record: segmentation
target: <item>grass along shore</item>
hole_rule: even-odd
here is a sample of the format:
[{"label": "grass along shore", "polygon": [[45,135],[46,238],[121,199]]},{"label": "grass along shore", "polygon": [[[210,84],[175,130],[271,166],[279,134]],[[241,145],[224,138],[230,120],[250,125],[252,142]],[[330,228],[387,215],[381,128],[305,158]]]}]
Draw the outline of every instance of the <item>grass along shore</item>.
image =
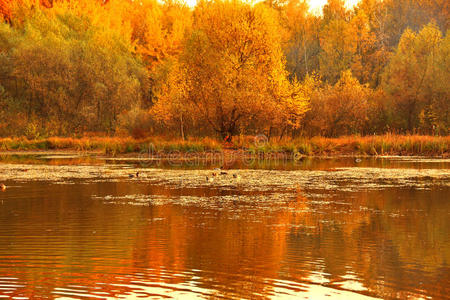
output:
[{"label": "grass along shore", "polygon": [[192,138],[187,140],[175,139],[168,140],[161,137],[142,139],[134,139],[130,137],[86,137],[78,138],[54,137],[38,139],[16,138],[0,138],[0,151],[44,151],[61,150],[81,152],[95,152],[112,156],[151,151],[161,154],[187,153],[198,154],[205,152],[220,152],[234,150],[240,150],[247,154],[293,154],[297,153],[308,156],[326,156],[349,155],[366,156],[389,155],[410,155],[450,157],[450,136],[395,135],[391,134],[376,136],[348,136],[336,138],[315,137],[311,138],[283,139],[279,141],[277,137],[269,141],[249,136],[239,136],[234,138],[233,143],[225,145],[220,141],[212,138]]}]

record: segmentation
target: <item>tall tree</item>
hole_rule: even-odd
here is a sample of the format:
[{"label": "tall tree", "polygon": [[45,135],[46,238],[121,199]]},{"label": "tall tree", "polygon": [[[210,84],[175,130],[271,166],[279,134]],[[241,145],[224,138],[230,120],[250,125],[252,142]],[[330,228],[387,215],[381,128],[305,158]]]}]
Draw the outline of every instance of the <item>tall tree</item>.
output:
[{"label": "tall tree", "polygon": [[[448,39],[442,40],[442,34],[436,24],[430,23],[423,28],[418,34],[408,29],[405,31],[400,40],[397,50],[387,66],[384,76],[384,88],[390,96],[399,114],[398,122],[400,127],[411,132],[414,129],[422,127],[420,123],[428,123],[428,127],[433,126],[432,115],[436,110],[432,108],[439,103],[440,110],[447,116],[447,120],[441,120],[448,127],[449,93],[448,85],[441,80],[446,77],[448,81],[449,68],[448,59],[444,58],[448,50]],[[430,119],[426,122],[427,114]]]},{"label": "tall tree", "polygon": [[167,84],[178,92],[166,93],[175,97],[161,97],[157,106],[163,106],[180,103],[199,119],[204,121],[213,130],[223,137],[236,134],[241,127],[259,118],[264,118],[284,108],[285,104],[295,102],[297,106],[297,115],[306,110],[306,102],[301,93],[287,79],[281,46],[280,26],[275,12],[263,4],[253,6],[239,1],[200,1],[194,12],[193,34],[187,39],[185,49],[180,59],[179,67],[174,70],[182,75],[172,76],[178,80]]},{"label": "tall tree", "polygon": [[284,23],[287,28],[289,37],[285,47],[287,66],[288,71],[291,73],[291,76],[295,76],[300,79],[304,79],[307,75],[318,71],[319,66],[318,55],[320,51],[320,42],[319,38],[320,18],[308,13],[309,8],[306,1],[296,0],[290,0],[283,8],[286,21]]},{"label": "tall tree", "polygon": [[351,12],[346,9],[345,4],[343,0],[331,0],[324,6],[322,24],[320,32],[320,41],[321,51],[319,55],[320,63],[320,74],[325,80],[332,84],[337,82],[342,72],[351,68],[353,57],[356,52],[357,44],[357,37],[350,23],[351,17]]},{"label": "tall tree", "polygon": [[[30,118],[37,117],[42,126],[48,128],[54,134],[64,134],[89,130],[114,132],[118,115],[135,103],[139,102],[146,83],[146,72],[139,60],[132,53],[132,45],[121,27],[115,30],[105,9],[94,2],[80,2],[75,3],[65,2],[56,2],[50,10],[38,6],[30,7],[24,22],[12,28],[0,30],[0,41],[8,41],[5,54],[0,56],[0,65],[12,67],[5,70],[5,79],[2,83],[14,98],[23,102],[23,107]],[[89,13],[95,10],[95,18]]]}]

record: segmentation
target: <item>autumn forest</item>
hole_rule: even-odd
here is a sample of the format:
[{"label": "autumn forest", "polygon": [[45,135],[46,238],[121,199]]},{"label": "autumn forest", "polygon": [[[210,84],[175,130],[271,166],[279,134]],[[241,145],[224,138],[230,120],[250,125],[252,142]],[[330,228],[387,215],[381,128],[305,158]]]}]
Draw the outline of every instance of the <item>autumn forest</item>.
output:
[{"label": "autumn forest", "polygon": [[154,135],[178,137],[201,136],[219,137],[264,133],[273,136],[314,136],[371,135],[392,132],[403,134],[448,135],[450,126],[450,69],[449,2],[445,0],[361,0],[355,7],[347,7],[343,0],[329,0],[320,12],[311,13],[306,0],[286,0],[249,3],[242,0],[226,0],[198,1],[195,7],[173,0],[161,2],[154,0],[97,1],[92,0],[59,1],[43,0],[0,0],[0,136],[26,136],[32,138],[47,136],[75,136],[87,133],[129,136],[139,138]]},{"label": "autumn forest", "polygon": [[450,287],[450,0],[0,0],[0,299],[424,299],[449,299]]}]

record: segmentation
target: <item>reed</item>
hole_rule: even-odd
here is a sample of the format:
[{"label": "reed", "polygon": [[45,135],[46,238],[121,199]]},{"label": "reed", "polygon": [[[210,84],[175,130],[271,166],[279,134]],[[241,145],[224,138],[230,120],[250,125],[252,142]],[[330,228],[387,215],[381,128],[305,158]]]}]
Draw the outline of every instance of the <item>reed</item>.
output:
[{"label": "reed", "polygon": [[41,139],[28,139],[23,136],[18,138],[0,138],[0,150],[7,151],[59,150],[67,150],[83,152],[89,151],[98,152],[110,155],[133,153],[152,150],[154,151],[171,152],[175,151],[184,152],[216,151],[220,151],[222,147],[218,141],[209,138],[182,140],[165,140],[159,137],[146,139],[134,139],[130,137],[84,137],[80,138],[60,137],[53,137]]},{"label": "reed", "polygon": [[363,155],[367,156],[388,155],[420,155],[433,156],[450,155],[450,136],[444,136],[401,135],[391,134],[386,134],[377,136],[345,136],[334,138],[320,137],[320,136],[307,139],[303,137],[295,139],[285,138],[280,141],[275,139],[265,144],[252,144],[251,139],[247,138],[244,143],[240,141],[239,146],[247,148],[252,152],[259,152],[267,153],[272,152],[299,153],[303,155],[320,156],[347,155]]},{"label": "reed", "polygon": [[97,152],[109,155],[113,155],[153,151],[167,153],[172,152],[186,153],[190,152],[195,153],[208,151],[221,152],[224,148],[237,149],[244,149],[252,153],[297,153],[310,156],[357,155],[367,155],[371,156],[382,155],[415,155],[438,156],[450,156],[450,136],[434,136],[386,134],[378,136],[345,136],[337,138],[316,137],[310,138],[299,138],[293,139],[285,138],[281,140],[275,139],[267,141],[256,140],[250,136],[236,138],[233,145],[226,145],[214,138],[191,138],[187,140],[175,139],[168,140],[160,136],[143,139],[136,139],[129,137],[101,137],[89,136],[77,138],[65,137],[53,137],[38,139],[28,139],[24,137],[6,138],[0,138],[0,151],[29,151],[66,150],[82,152]]}]

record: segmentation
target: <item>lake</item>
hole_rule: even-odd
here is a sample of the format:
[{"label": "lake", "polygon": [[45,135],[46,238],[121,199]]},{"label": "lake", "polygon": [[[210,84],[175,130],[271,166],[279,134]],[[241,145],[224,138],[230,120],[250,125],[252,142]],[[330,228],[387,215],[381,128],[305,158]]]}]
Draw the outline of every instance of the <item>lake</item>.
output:
[{"label": "lake", "polygon": [[5,183],[8,189],[0,193],[0,298],[31,299],[35,298],[116,299],[155,298],[294,299],[343,298],[446,298],[450,292],[450,159],[392,157],[355,159],[350,157],[303,159],[299,161],[285,161],[261,160],[227,163],[226,171],[214,170],[221,162],[189,163],[185,162],[147,161],[140,158],[106,158],[72,155],[4,155],[0,155],[0,183]]}]

